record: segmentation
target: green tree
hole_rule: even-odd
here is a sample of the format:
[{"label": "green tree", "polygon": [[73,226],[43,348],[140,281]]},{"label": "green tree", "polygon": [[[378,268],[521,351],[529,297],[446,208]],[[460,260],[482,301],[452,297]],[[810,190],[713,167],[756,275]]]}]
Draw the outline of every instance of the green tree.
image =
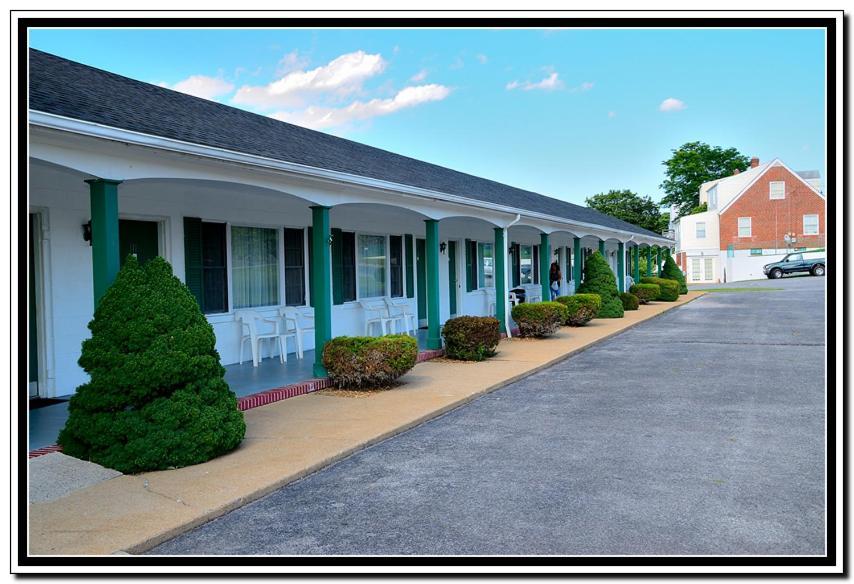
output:
[{"label": "green tree", "polygon": [[179,467],[200,463],[234,449],[244,437],[245,424],[234,394],[226,383],[215,344],[214,332],[189,289],[172,274],[171,266],[159,256],[140,267],[135,257],[129,256],[113,284],[99,302],[89,328],[93,336],[84,341],[79,363],[91,379],[79,387],[69,402],[69,417],[58,439],[66,454],[128,473]]},{"label": "green tree", "polygon": [[616,190],[612,189],[605,193],[601,193],[588,197],[585,201],[587,206],[603,213],[660,234],[668,228],[669,214],[661,212],[660,205],[656,204],[650,197],[641,196],[628,189]]},{"label": "green tree", "polygon": [[604,257],[596,250],[587,259],[584,263],[584,279],[578,290],[578,294],[596,294],[600,296],[601,300],[600,308],[596,318],[622,318],[624,314],[623,304],[620,298],[615,276]]},{"label": "green tree", "polygon": [[749,158],[734,148],[713,147],[701,142],[697,141],[687,143],[672,151],[672,156],[664,162],[666,179],[660,186],[665,194],[661,202],[662,205],[674,205],[678,210],[679,216],[683,216],[699,205],[699,189],[702,183],[732,175],[735,170],[743,171],[749,167]]}]

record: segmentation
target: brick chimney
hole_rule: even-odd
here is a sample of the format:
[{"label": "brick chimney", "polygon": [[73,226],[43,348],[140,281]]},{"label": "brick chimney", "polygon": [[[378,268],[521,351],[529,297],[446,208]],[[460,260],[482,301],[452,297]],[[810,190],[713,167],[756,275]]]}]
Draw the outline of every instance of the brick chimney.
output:
[{"label": "brick chimney", "polygon": [[733,172],[733,176],[740,174],[740,169],[736,168]]},{"label": "brick chimney", "polygon": [[752,169],[758,167],[760,162],[758,157],[752,157],[750,161],[750,165]]}]

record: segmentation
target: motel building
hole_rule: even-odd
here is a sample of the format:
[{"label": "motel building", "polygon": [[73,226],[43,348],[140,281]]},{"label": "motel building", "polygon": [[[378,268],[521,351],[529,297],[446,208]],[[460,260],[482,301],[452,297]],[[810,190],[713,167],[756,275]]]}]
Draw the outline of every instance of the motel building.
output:
[{"label": "motel building", "polygon": [[764,278],[763,265],[782,260],[788,252],[823,250],[825,245],[825,215],[826,199],[821,190],[820,172],[816,170],[794,171],[778,158],[764,164],[754,156],[748,169],[723,178],[703,183],[699,190],[699,203],[708,205],[706,211],[675,219],[675,210],[671,210],[671,225],[676,240],[675,261],[686,275],[688,283],[711,283],[740,281]]},{"label": "motel building", "polygon": [[[511,332],[510,308],[519,295],[530,301],[549,298],[549,264],[557,260],[562,269],[561,294],[573,294],[586,254],[598,249],[606,255],[623,290],[638,276],[639,254],[658,262],[674,241],[591,209],[116,75],[32,49],[29,54],[29,235],[30,397],[50,398],[72,394],[87,376],[77,363],[94,307],[114,278],[124,257],[134,253],[141,262],[158,255],[171,262],[175,275],[188,285],[213,327],[228,382],[238,396],[324,375],[320,347],[333,336],[400,332],[417,335],[422,350],[440,349],[442,322],[456,315],[494,315]],[[287,333],[285,356],[280,356],[275,343],[259,342],[257,365],[253,362],[250,320],[258,333]]]}]

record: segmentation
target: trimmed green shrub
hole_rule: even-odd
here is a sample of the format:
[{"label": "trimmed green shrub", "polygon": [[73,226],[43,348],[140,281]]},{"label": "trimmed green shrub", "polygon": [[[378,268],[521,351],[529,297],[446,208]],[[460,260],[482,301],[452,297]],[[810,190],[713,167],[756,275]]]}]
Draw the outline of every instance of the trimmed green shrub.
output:
[{"label": "trimmed green shrub", "polygon": [[640,304],[647,304],[648,302],[656,300],[660,294],[660,288],[657,284],[639,283],[640,284],[635,284],[630,287],[630,292],[638,297]]},{"label": "trimmed green shrub", "polygon": [[382,388],[390,386],[400,377],[413,368],[417,360],[418,348],[416,339],[407,335],[387,335],[379,337],[337,337],[327,342],[323,350],[323,363],[333,384],[340,388]]},{"label": "trimmed green shrub", "polygon": [[619,318],[623,317],[624,310],[620,299],[615,277],[607,262],[597,250],[590,255],[585,262],[584,271],[584,280],[576,292],[598,294],[601,298],[601,306],[596,318]]},{"label": "trimmed green shrub", "polygon": [[679,285],[679,294],[687,294],[688,290],[685,276],[670,255],[666,255],[661,277],[663,278],[677,281]]},{"label": "trimmed green shrub", "polygon": [[203,462],[232,450],[239,445],[245,434],[243,414],[238,409],[235,395],[224,380],[224,371],[215,347],[215,335],[190,290],[172,274],[171,266],[159,256],[140,267],[135,257],[129,256],[114,282],[99,302],[89,327],[93,336],[83,342],[79,365],[90,375],[90,380],[79,387],[68,403],[69,417],[58,439],[64,453],[127,473],[182,467]]},{"label": "trimmed green shrub", "polygon": [[567,320],[568,312],[566,307],[558,302],[547,301],[534,303],[524,303],[514,306],[512,310],[512,317],[519,329],[520,337],[544,337],[552,335]]},{"label": "trimmed green shrub", "polygon": [[499,321],[492,317],[460,316],[446,321],[442,329],[442,335],[444,339],[445,355],[450,358],[471,361],[481,361],[495,354],[495,350],[500,340],[500,332]]},{"label": "trimmed green shrub", "polygon": [[620,293],[620,298],[624,308],[624,310],[638,310],[639,302],[638,297],[633,294],[629,292]]},{"label": "trimmed green shrub", "polygon": [[565,324],[569,326],[582,326],[597,316],[601,305],[601,297],[596,294],[577,294],[570,296],[562,296],[554,299],[567,307],[568,315]]},{"label": "trimmed green shrub", "polygon": [[679,283],[673,280],[655,277],[641,277],[641,283],[648,284],[655,284],[659,286],[660,290],[659,294],[656,298],[656,300],[669,302],[676,301],[679,295]]}]

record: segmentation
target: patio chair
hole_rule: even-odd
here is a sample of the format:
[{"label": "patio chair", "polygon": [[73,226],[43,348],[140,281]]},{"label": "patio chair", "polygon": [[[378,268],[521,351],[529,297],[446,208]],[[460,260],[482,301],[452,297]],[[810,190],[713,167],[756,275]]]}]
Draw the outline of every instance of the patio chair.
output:
[{"label": "patio chair", "polygon": [[[390,318],[394,318],[396,323],[399,322],[401,326],[401,332],[408,334],[417,335],[417,316],[411,311],[410,306],[407,300],[403,298],[385,298],[385,302],[388,314]],[[395,332],[397,332],[397,326],[395,323]]]},{"label": "patio chair", "polygon": [[515,292],[511,291],[509,293],[509,301],[511,304],[511,306],[515,306],[521,303],[521,299],[519,297]]},{"label": "patio chair", "polygon": [[526,302],[542,302],[542,295],[539,288],[535,290],[532,289],[527,291],[526,298]]},{"label": "patio chair", "polygon": [[[314,315],[306,315],[296,308],[291,306],[284,306],[279,308],[279,315],[284,321],[286,335],[292,331],[295,336],[296,353],[299,359],[304,358],[304,346],[303,335],[314,333]],[[310,325],[303,325],[304,320],[311,321]],[[285,340],[285,349],[287,344]]]},{"label": "patio chair", "polygon": [[482,291],[484,292],[487,309],[487,316],[494,316],[496,313],[496,293],[494,288],[487,288]]},{"label": "patio chair", "polygon": [[[257,367],[261,359],[260,344],[262,340],[268,339],[272,342],[278,341],[280,353],[280,362],[284,364],[287,360],[286,350],[286,337],[295,337],[294,333],[288,334],[280,331],[278,318],[264,318],[255,311],[247,310],[240,310],[235,313],[235,319],[241,324],[241,332],[239,356],[239,363],[242,364],[245,341],[250,341],[253,363],[253,367]],[[272,358],[275,344],[270,346],[270,357]]]},{"label": "patio chair", "polygon": [[379,328],[380,336],[389,334],[394,322],[399,319],[389,316],[384,300],[376,300],[372,301],[360,301],[359,303],[365,313],[365,336],[371,336],[370,332],[373,325],[375,325]]}]

